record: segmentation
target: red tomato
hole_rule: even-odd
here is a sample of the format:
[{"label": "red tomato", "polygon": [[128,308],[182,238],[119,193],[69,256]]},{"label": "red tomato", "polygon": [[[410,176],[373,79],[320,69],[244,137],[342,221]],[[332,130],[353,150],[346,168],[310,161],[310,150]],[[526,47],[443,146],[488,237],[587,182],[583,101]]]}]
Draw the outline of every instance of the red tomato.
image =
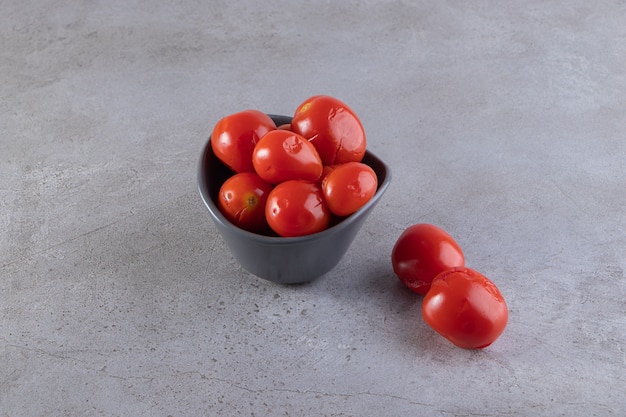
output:
[{"label": "red tomato", "polygon": [[378,183],[376,174],[372,168],[365,164],[358,162],[349,162],[337,166],[327,174],[322,183],[322,187],[325,201],[330,211],[337,216],[347,216],[355,212],[369,201],[376,192]]},{"label": "red tomato", "polygon": [[268,225],[265,216],[265,205],[272,186],[255,173],[247,172],[235,174],[225,181],[221,187],[218,196],[218,206],[223,215],[234,224],[245,230],[256,233],[262,233],[268,231]]},{"label": "red tomato", "polygon": [[397,240],[392,251],[392,263],[394,271],[404,285],[418,294],[426,294],[434,277],[443,271],[453,267],[465,265],[464,255],[459,245],[449,234],[439,227],[429,224],[416,224],[406,229]]},{"label": "red tomato", "polygon": [[254,169],[260,177],[274,185],[284,181],[296,179],[300,179],[315,182],[322,176],[323,166],[320,158],[314,146],[302,136],[286,130],[274,130],[263,136],[255,146],[252,157]]},{"label": "red tomato", "polygon": [[505,301],[498,288],[486,277],[477,271],[463,267],[457,267],[444,271],[433,280],[431,288],[424,298],[422,306],[422,316],[425,322],[437,332],[459,347],[470,349],[482,349],[493,343],[503,332],[508,320],[508,309]]},{"label": "red tomato", "polygon": [[270,192],[266,205],[266,218],[271,228],[279,235],[285,237],[302,236],[322,231],[328,227],[331,216],[324,202],[321,189],[316,183],[300,180],[289,180],[279,184]]},{"label": "red tomato", "polygon": [[276,126],[272,119],[268,115],[256,110],[247,110],[236,113],[226,116],[217,122],[213,130],[211,137],[211,143],[212,149],[215,155],[234,172],[253,172],[252,155],[253,149],[260,138],[270,131],[275,130]]},{"label": "red tomato", "polygon": [[353,111],[344,102],[329,96],[319,95],[310,98],[298,106],[291,123],[292,131],[301,135],[313,143],[325,165],[332,165],[355,161],[360,162],[365,154],[366,146],[366,137],[361,121]]},{"label": "red tomato", "polygon": [[324,181],[327,176],[334,170],[335,166],[324,165],[322,174],[318,182],[320,185],[323,184]]}]

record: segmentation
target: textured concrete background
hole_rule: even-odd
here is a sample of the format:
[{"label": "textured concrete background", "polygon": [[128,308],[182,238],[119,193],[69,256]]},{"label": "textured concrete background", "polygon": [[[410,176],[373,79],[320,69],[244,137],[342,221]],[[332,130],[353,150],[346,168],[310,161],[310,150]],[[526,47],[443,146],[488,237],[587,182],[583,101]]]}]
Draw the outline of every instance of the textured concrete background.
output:
[{"label": "textured concrete background", "polygon": [[[626,211],[626,4],[622,1],[341,1],[150,1],[2,0],[0,18],[0,416],[524,416],[623,416],[626,412]],[[289,115],[301,101],[314,94],[333,94],[353,107],[367,128],[369,148],[393,167],[393,183],[339,266],[308,286],[280,286],[255,278],[238,267],[217,233],[198,195],[195,176],[199,154],[215,121],[229,113],[249,108]],[[420,321],[421,298],[405,290],[393,275],[389,259],[392,246],[405,227],[418,222],[435,223],[450,232],[464,248],[468,265],[488,275],[501,289],[510,307],[510,323],[499,341],[482,352],[454,348]]]}]

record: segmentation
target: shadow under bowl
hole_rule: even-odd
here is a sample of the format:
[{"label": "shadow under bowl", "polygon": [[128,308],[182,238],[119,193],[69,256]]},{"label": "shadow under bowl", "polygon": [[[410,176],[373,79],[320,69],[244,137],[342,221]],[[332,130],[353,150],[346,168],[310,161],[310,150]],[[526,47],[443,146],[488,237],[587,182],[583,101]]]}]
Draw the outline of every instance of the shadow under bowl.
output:
[{"label": "shadow under bowl", "polygon": [[[374,170],[378,179],[378,189],[370,201],[355,213],[343,219],[338,223],[319,233],[298,237],[285,237],[269,236],[252,233],[235,226],[220,211],[217,204],[218,195],[221,185],[233,174],[213,153],[209,137],[201,156],[198,169],[198,182],[200,194],[218,230],[237,262],[247,271],[263,279],[282,284],[295,284],[309,282],[325,274],[334,268],[346,253],[363,224],[390,184],[391,174],[389,167],[371,152],[367,151],[362,161]],[[278,126],[292,121],[290,116],[269,115]]]}]

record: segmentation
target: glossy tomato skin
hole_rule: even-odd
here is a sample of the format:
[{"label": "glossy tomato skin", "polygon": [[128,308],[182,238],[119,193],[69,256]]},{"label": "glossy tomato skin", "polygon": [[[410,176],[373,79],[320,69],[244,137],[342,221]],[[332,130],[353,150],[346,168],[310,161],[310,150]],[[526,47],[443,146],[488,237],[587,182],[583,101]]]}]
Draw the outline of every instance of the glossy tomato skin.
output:
[{"label": "glossy tomato skin", "polygon": [[289,180],[276,185],[269,195],[266,205],[266,218],[271,228],[279,235],[285,237],[293,237],[306,235],[319,232],[327,228],[331,218],[330,213],[323,200],[321,188],[316,183],[300,180]]},{"label": "glossy tomato skin", "polygon": [[422,316],[425,322],[437,332],[459,347],[469,349],[481,349],[490,345],[501,335],[505,328],[508,320],[508,310],[505,300],[496,285],[479,272],[465,267],[456,267],[441,273],[433,280],[431,288],[424,298],[422,306]]},{"label": "glossy tomato skin", "polygon": [[243,229],[255,233],[265,233],[269,231],[269,227],[265,217],[265,205],[272,186],[261,178],[256,173],[248,172],[236,174],[226,180],[221,187],[218,196],[218,206],[221,212],[230,222]]},{"label": "glossy tomato skin", "polygon": [[320,186],[324,181],[327,176],[334,170],[335,166],[324,165],[322,174],[318,182],[319,182]]},{"label": "glossy tomato skin", "polygon": [[268,182],[275,184],[288,180],[299,179],[315,182],[322,176],[323,167],[322,162],[316,149],[310,142],[298,134],[285,130],[275,130],[269,132],[261,138],[254,148],[252,159],[254,168],[258,175]]},{"label": "glossy tomato skin", "polygon": [[277,129],[274,121],[267,115],[257,110],[245,110],[240,112],[228,115],[219,120],[212,131],[211,140],[212,150],[217,157],[234,172],[254,172],[252,157],[253,150],[257,142],[268,132]]},{"label": "glossy tomato skin", "polygon": [[374,195],[377,189],[378,183],[376,174],[372,168],[365,164],[358,162],[348,162],[334,167],[324,178],[322,182],[322,187],[324,194],[324,198],[330,211],[337,216],[347,216],[354,213],[369,201]]},{"label": "glossy tomato skin", "polygon": [[450,268],[465,265],[464,255],[458,243],[444,230],[434,225],[422,223],[410,226],[402,233],[396,242],[392,251],[392,265],[395,273],[403,284],[413,291],[419,294],[426,294],[430,287],[432,281],[439,273]]},{"label": "glossy tomato skin", "polygon": [[339,100],[330,96],[318,95],[310,98],[299,105],[296,110],[291,123],[292,131],[298,133],[313,143],[319,153],[324,165],[332,165],[350,162],[360,162],[363,158],[366,148],[366,137],[364,129],[360,120],[351,108]]}]

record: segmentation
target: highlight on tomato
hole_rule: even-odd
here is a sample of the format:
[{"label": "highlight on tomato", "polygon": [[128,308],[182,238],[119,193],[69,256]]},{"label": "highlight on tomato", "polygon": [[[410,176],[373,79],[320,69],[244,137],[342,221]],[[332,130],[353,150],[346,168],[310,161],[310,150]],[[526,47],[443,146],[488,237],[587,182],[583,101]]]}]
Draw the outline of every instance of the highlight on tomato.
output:
[{"label": "highlight on tomato", "polygon": [[400,235],[393,248],[391,257],[393,270],[403,284],[413,291],[419,294],[426,294],[430,288],[433,279],[440,273],[450,268],[465,266],[465,258],[460,246],[446,231],[432,224],[421,223],[410,226]]},{"label": "highlight on tomato", "polygon": [[437,275],[433,281],[430,289],[423,299],[422,308],[422,316],[424,321],[438,333],[458,347],[469,349],[481,349],[491,345],[503,332],[508,322],[508,310],[505,300],[496,285],[482,274],[472,269],[464,267],[457,267],[446,270]]},{"label": "highlight on tomato", "polygon": [[306,235],[319,232],[327,228],[331,218],[330,212],[325,204],[320,186],[313,182],[302,180],[289,180],[276,185],[270,193],[266,203],[266,217],[270,227],[279,235],[285,237],[293,237]]},{"label": "highlight on tomato", "polygon": [[268,196],[273,186],[265,181],[255,173],[249,172],[234,174],[224,182],[220,189],[218,196],[218,207],[220,211],[230,222],[243,229],[255,233],[263,233],[269,230],[268,224],[265,215],[265,207]]},{"label": "highlight on tomato", "polygon": [[289,180],[300,179],[314,182],[318,180],[322,174],[323,170],[322,162],[316,149],[310,142],[298,134],[285,130],[275,130],[269,132],[261,138],[255,147],[252,156],[253,166],[258,175],[269,183],[276,184]]},{"label": "highlight on tomato", "polygon": [[376,174],[372,168],[365,164],[358,162],[349,162],[333,167],[325,176],[322,182],[322,187],[324,195],[324,199],[330,211],[337,216],[347,216],[355,212],[366,204],[374,195],[377,189],[378,183]]},{"label": "highlight on tomato", "polygon": [[266,114],[257,110],[245,110],[240,112],[228,115],[219,120],[212,131],[211,140],[211,146],[214,153],[221,161],[233,171],[237,173],[244,172],[254,172],[252,157],[253,150],[260,138],[269,132],[276,129],[274,121]]},{"label": "highlight on tomato", "polygon": [[361,121],[350,107],[341,101],[333,97],[325,95],[318,95],[309,98],[298,106],[291,123],[291,130],[310,140],[317,150],[322,160],[325,165],[334,165],[349,162],[359,162],[363,159],[366,149],[366,135]]}]

